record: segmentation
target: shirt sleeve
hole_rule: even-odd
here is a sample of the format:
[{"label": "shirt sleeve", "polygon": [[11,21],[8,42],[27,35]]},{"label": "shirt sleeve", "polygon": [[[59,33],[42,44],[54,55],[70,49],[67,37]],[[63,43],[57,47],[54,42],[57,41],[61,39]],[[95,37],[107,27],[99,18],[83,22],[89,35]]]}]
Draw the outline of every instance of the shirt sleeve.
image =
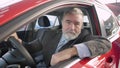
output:
[{"label": "shirt sleeve", "polygon": [[90,57],[91,55],[89,50],[87,46],[83,43],[74,45],[76,47],[78,54],[78,55],[81,59],[86,57]]}]

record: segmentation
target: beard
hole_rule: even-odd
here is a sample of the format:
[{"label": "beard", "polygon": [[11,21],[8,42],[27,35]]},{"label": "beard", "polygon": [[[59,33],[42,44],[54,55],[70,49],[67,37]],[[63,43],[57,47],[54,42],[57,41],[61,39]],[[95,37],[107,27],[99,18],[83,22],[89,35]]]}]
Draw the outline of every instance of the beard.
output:
[{"label": "beard", "polygon": [[76,38],[77,38],[80,33],[76,33],[70,30],[65,31],[63,32],[63,36],[68,40],[72,40]]}]

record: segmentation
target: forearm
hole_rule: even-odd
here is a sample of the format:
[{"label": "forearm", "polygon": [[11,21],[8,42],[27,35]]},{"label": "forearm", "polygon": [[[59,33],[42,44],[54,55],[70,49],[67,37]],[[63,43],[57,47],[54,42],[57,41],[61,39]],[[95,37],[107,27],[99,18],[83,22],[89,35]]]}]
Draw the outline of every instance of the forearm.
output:
[{"label": "forearm", "polygon": [[57,53],[52,55],[51,61],[51,65],[54,65],[62,61],[69,59],[74,56],[79,55],[77,53],[77,49],[74,47],[70,48],[69,48]]},{"label": "forearm", "polygon": [[74,45],[74,47],[76,47],[78,54],[78,55],[81,59],[87,57],[93,58],[97,56],[105,53],[109,51],[111,47],[111,43],[106,39],[102,38],[104,39],[99,39],[93,40],[79,44]]},{"label": "forearm", "polygon": [[97,56],[105,53],[109,51],[110,50],[112,45],[111,44],[108,40],[100,39],[96,39],[98,40],[92,40],[88,42],[85,42],[85,44],[89,49],[91,53],[91,58],[93,58]]},{"label": "forearm", "polygon": [[76,47],[71,47],[73,48],[69,48],[69,52],[71,56],[71,57],[79,55],[78,54],[78,52]]}]

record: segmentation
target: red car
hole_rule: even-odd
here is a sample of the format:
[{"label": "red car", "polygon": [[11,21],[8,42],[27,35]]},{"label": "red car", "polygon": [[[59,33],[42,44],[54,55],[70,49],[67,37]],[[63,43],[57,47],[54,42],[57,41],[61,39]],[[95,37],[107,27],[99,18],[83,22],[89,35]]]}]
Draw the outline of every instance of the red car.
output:
[{"label": "red car", "polygon": [[[36,39],[40,33],[40,30],[43,30],[49,28],[54,30],[61,29],[61,18],[64,12],[71,7],[76,7],[81,8],[84,14],[84,23],[83,28],[88,30],[94,35],[99,35],[105,37],[111,41],[112,45],[112,49],[108,52],[107,53],[96,57],[91,59],[87,58],[80,60],[82,59],[77,58],[73,58],[59,63],[52,67],[50,68],[120,68],[120,28],[119,23],[113,13],[104,5],[97,1],[91,0],[11,0],[1,0],[0,5],[0,56],[1,54],[0,63],[0,67],[29,67],[36,66],[39,61],[37,57],[39,53],[33,54],[29,53],[25,47],[21,44],[13,37],[11,37],[11,34],[16,33],[18,37],[22,40],[23,44],[26,43],[30,42]],[[9,42],[13,44],[9,46]]]}]

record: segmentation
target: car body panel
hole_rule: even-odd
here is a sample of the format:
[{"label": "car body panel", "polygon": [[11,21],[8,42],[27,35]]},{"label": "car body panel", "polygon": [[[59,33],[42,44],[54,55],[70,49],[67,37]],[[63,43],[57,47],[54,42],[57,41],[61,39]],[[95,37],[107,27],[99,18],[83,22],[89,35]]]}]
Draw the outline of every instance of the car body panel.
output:
[{"label": "car body panel", "polygon": [[[52,0],[19,0],[19,1],[10,5],[1,7],[0,10],[0,26],[4,24],[6,24],[4,23],[24,13],[25,12],[26,12],[38,6],[39,5],[45,4],[46,3]],[[2,4],[2,2],[0,3],[1,5],[4,4],[4,0]],[[7,1],[10,2],[10,0]],[[6,1],[5,3],[7,3]]]}]

